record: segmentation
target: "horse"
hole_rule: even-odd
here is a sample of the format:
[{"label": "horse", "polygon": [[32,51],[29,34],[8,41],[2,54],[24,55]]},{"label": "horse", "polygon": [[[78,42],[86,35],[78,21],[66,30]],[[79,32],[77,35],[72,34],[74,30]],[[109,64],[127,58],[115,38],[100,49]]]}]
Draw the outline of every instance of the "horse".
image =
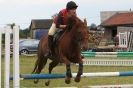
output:
[{"label": "horse", "polygon": [[[68,26],[66,28],[64,32],[58,40],[58,43],[54,49],[55,51],[55,55],[51,56],[50,54],[49,56],[48,38],[48,36],[43,36],[40,40],[38,47],[38,51],[37,56],[38,57],[35,63],[35,66],[32,73],[38,74],[41,73],[42,70],[46,64],[48,59],[51,59],[52,61],[49,65],[48,71],[49,69],[49,74],[53,73],[52,72],[52,69],[57,66],[60,62],[64,63],[66,66],[66,72],[65,83],[69,84],[71,81],[72,76],[71,69],[71,63],[78,63],[79,65],[78,71],[76,76],[75,78],[75,82],[80,82],[81,76],[83,72],[83,63],[82,59],[83,59],[81,55],[81,49],[87,49],[88,47],[88,33],[87,24],[85,20],[84,22],[77,17],[78,16],[72,15],[66,17],[66,22]],[[48,86],[50,82],[50,80],[49,78],[47,82],[45,82],[45,85]],[[37,83],[38,81],[39,80],[34,80],[34,83]]]}]

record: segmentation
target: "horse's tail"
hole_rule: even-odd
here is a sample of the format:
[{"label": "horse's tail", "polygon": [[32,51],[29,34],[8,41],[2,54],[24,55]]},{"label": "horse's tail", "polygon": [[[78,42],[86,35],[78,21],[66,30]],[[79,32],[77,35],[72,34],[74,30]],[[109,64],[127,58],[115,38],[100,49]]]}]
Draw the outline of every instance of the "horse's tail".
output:
[{"label": "horse's tail", "polygon": [[39,58],[36,60],[34,69],[33,69],[32,73],[39,74],[46,64],[48,58],[44,57],[40,58],[42,59]]},{"label": "horse's tail", "polygon": [[37,72],[38,62],[38,58],[35,63],[34,70],[33,68],[32,74],[36,73]]},{"label": "horse's tail", "polygon": [[[40,57],[42,58],[39,58],[36,60],[34,70],[33,68],[32,74],[40,74],[42,70],[46,64],[47,60],[48,59],[44,57]],[[38,83],[39,79],[35,79],[34,82],[34,83]]]},{"label": "horse's tail", "polygon": [[[48,58],[44,56],[45,55],[41,52],[39,52],[38,55],[38,57],[35,63],[35,66],[32,72],[32,74],[40,74],[42,70],[46,64]],[[35,79],[34,82],[36,85],[39,81],[39,79]]]},{"label": "horse's tail", "polygon": [[[45,50],[47,50],[47,45],[46,44],[48,43],[43,43],[44,41],[42,38],[39,43],[38,48],[37,59],[35,63],[34,70],[33,68],[32,74],[40,74],[45,65],[46,65],[47,61],[48,58],[46,54],[49,53]],[[39,81],[35,82],[34,80],[34,83],[37,83]]]},{"label": "horse's tail", "polygon": [[[39,58],[38,58],[35,63],[35,66],[32,72],[32,74],[40,74],[42,70],[46,64],[47,60],[47,58],[43,57]],[[36,85],[39,81],[39,79],[35,79],[34,82]]]}]

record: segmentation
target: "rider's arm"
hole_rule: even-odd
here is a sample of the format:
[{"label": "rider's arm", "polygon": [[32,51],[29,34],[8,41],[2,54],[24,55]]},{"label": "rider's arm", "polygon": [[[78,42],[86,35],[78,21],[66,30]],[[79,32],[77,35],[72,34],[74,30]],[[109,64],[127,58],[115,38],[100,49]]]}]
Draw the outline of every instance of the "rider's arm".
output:
[{"label": "rider's arm", "polygon": [[62,29],[66,28],[66,25],[62,25],[63,21],[62,19],[63,19],[61,15],[62,14],[58,14],[58,20],[57,18],[56,28],[58,28]]}]

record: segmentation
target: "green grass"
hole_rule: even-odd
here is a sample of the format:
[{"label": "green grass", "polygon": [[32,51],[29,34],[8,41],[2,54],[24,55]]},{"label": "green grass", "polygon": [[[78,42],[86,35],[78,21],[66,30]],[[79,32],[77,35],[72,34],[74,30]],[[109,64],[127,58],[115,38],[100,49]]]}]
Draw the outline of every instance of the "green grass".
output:
[{"label": "green grass", "polygon": [[[80,88],[84,86],[95,85],[103,85],[120,84],[133,84],[133,77],[90,77],[88,78],[83,78],[82,77],[81,82],[77,83],[76,84],[72,78],[71,83],[72,84],[65,84],[64,79],[55,79],[51,80],[50,86],[49,86],[50,88],[53,87],[63,87],[63,86],[67,87],[71,86],[75,86]],[[84,72],[102,72],[119,71],[133,71],[133,67],[123,67],[121,66],[117,67],[113,66],[115,67],[105,66],[84,66]],[[36,56],[32,57],[24,56],[20,56],[20,70],[21,74],[30,74],[32,72],[36,58]],[[33,81],[34,80],[21,80],[21,88],[46,88],[45,84],[45,80],[40,80],[38,84],[34,84]],[[53,73],[65,73],[65,65],[59,65],[53,69]],[[4,65],[4,59],[2,59],[2,88],[4,88],[3,85],[5,83],[3,83]],[[72,66],[72,72],[77,72],[77,67],[74,63]],[[48,71],[48,63],[43,70],[42,73],[47,73]],[[12,58],[11,61],[10,67],[12,68],[13,64],[12,63]],[[11,87],[12,88],[12,81],[10,81]],[[11,74],[12,74],[12,69],[10,70]],[[47,62],[50,63],[50,60]]]}]

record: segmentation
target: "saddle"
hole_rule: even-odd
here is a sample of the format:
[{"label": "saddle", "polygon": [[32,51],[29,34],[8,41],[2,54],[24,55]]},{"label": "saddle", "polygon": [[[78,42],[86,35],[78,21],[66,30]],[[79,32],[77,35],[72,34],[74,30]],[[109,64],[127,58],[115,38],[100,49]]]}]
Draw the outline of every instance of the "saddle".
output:
[{"label": "saddle", "polygon": [[58,31],[54,34],[53,38],[53,41],[54,47],[57,46],[60,38],[64,32],[64,30],[59,30],[61,29],[57,30]]}]

